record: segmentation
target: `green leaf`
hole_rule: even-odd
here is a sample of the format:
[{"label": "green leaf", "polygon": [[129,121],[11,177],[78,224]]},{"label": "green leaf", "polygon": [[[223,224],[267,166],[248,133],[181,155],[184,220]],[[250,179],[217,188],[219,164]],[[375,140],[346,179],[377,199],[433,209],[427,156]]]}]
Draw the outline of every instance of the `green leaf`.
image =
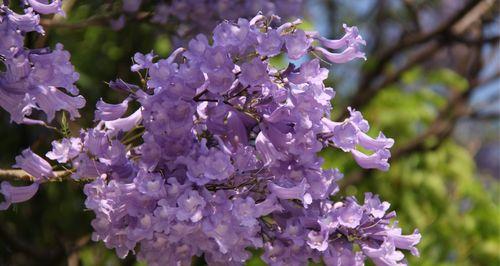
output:
[{"label": "green leaf", "polygon": [[62,113],[60,125],[61,127],[61,134],[66,138],[70,136],[71,135],[71,131],[69,125],[66,115],[66,112],[63,111]]}]

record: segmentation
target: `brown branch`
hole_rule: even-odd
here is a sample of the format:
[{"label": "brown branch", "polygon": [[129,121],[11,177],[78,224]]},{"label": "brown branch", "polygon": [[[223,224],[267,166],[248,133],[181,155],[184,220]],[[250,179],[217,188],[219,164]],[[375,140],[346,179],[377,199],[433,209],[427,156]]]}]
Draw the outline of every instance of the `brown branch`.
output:
[{"label": "brown branch", "polygon": [[[391,161],[395,161],[408,154],[415,152],[427,150],[434,150],[451,134],[458,119],[461,115],[465,114],[466,107],[462,95],[447,105],[425,132],[419,135],[394,151],[391,157]],[[426,147],[425,142],[431,137],[435,137],[437,141],[432,145]]]},{"label": "brown branch", "polygon": [[413,0],[403,0],[403,2],[407,11],[414,26],[416,31],[419,32],[421,31],[419,16],[419,11],[415,4]]},{"label": "brown branch", "polygon": [[491,44],[498,43],[500,40],[500,36],[495,36],[484,38],[476,38],[476,39],[464,37],[465,36],[458,36],[454,35],[449,37],[453,40],[451,41],[453,41],[462,43],[468,45]]},{"label": "brown branch", "polygon": [[[0,179],[4,180],[21,181],[28,181],[32,182],[36,179],[23,170],[17,169],[0,169]],[[51,178],[47,181],[52,182],[61,181],[71,175],[72,171],[70,170],[66,170],[62,171],[54,171],[54,177]]]},{"label": "brown branch", "polygon": [[[446,107],[442,109],[435,120],[431,124],[426,131],[406,143],[402,146],[396,148],[391,154],[391,163],[411,153],[424,151],[427,150],[434,150],[440,147],[444,140],[451,135],[458,119],[469,112],[466,103],[466,101],[471,92],[480,86],[475,86],[458,95],[446,105]],[[343,181],[342,185],[346,187],[358,183],[364,177],[370,176],[374,170],[362,169],[351,174]],[[426,145],[425,141],[434,136],[436,139],[432,145]]]},{"label": "brown branch", "polygon": [[[471,108],[468,105],[468,101],[473,92],[485,84],[495,79],[496,75],[491,78],[480,81],[478,77],[483,63],[481,58],[482,44],[478,44],[470,55],[472,62],[466,77],[468,81],[468,88],[462,92],[455,95],[448,102],[446,106],[441,110],[436,118],[426,131],[404,145],[396,149],[392,155],[392,160],[396,160],[405,155],[416,151],[420,151],[428,149],[432,150],[437,148],[443,143],[446,138],[450,136],[454,129],[459,118],[467,115],[471,112]],[[437,139],[433,145],[427,146],[425,145],[425,141],[432,136],[436,137]]]},{"label": "brown branch", "polygon": [[500,114],[496,113],[483,113],[475,111],[476,112],[469,112],[471,113],[467,116],[465,117],[468,119],[480,121],[496,121],[500,120]]},{"label": "brown branch", "polygon": [[[461,34],[475,21],[470,18],[477,18],[477,16],[487,11],[492,5],[490,0],[471,0],[451,17],[429,32],[425,32],[408,36],[392,46],[378,53],[373,56],[375,63],[371,68],[364,72],[365,73],[362,77],[357,91],[348,106],[358,109],[368,103],[379,91],[385,87],[379,84],[386,85],[398,80],[398,77],[394,75],[388,80],[382,82],[377,85],[373,85],[373,81],[377,80],[383,73],[386,68],[392,60],[402,54],[408,49],[417,45],[425,43],[435,39],[439,39],[448,32],[455,34]],[[347,110],[343,110],[339,118],[345,118],[348,114]],[[401,68],[409,68],[408,63]],[[403,73],[404,71],[397,70],[395,73]]]},{"label": "brown branch", "polygon": [[[438,148],[445,139],[450,136],[454,129],[459,118],[470,116],[471,112],[470,108],[467,104],[468,99],[472,93],[483,85],[487,83],[489,79],[480,82],[474,79],[470,81],[470,85],[468,89],[454,97],[442,110],[432,124],[428,128],[426,131],[404,145],[398,148],[392,153],[391,160],[393,161],[413,152],[427,150],[432,150]],[[437,138],[437,139],[434,145],[426,146],[424,141],[433,136]]]},{"label": "brown branch", "polygon": [[[441,42],[435,42],[430,44],[426,47],[417,52],[408,59],[405,64],[401,66],[393,72],[388,74],[386,78],[383,81],[372,87],[367,88],[363,90],[363,94],[365,99],[370,99],[381,90],[391,84],[398,81],[404,73],[412,68],[418,64],[423,62],[427,60],[442,48],[444,44]],[[353,106],[356,108],[360,107],[359,106]],[[368,100],[363,100],[366,102]]]},{"label": "brown branch", "polygon": [[[476,46],[475,53],[470,54],[473,61],[471,68],[467,76],[469,84],[467,89],[462,92],[455,95],[439,113],[437,117],[431,124],[426,131],[401,146],[396,148],[392,153],[391,162],[394,162],[411,153],[438,149],[452,133],[456,126],[458,120],[471,114],[471,109],[468,103],[470,97],[474,91],[486,84],[498,79],[500,73],[496,73],[488,78],[481,80],[477,79],[482,65],[481,50],[484,47],[480,44]],[[342,185],[347,186],[355,184],[360,181],[363,177],[370,176],[373,172],[372,170],[362,169],[351,174],[343,181]],[[432,137],[436,137],[435,142],[428,146],[425,141]]]}]

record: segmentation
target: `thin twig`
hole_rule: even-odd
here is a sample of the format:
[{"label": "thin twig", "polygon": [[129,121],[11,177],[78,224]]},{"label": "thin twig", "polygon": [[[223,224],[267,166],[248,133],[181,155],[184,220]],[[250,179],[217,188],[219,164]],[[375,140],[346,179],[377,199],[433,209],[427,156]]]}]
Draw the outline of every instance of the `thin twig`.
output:
[{"label": "thin twig", "polygon": [[[23,170],[17,169],[0,169],[0,179],[2,180],[23,181],[28,181],[32,182],[35,181],[35,177],[32,176]],[[54,171],[54,176],[48,179],[49,182],[55,182],[64,180],[64,179],[69,176],[74,172],[71,170],[62,170],[60,171]]]}]

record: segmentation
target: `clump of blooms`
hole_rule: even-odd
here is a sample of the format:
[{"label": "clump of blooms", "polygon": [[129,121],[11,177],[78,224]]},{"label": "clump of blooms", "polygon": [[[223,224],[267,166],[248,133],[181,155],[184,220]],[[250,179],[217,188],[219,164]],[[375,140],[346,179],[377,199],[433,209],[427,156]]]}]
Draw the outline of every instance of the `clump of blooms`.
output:
[{"label": "clump of blooms", "polygon": [[[224,21],[215,28],[210,39],[200,34],[190,41],[188,47],[175,50],[167,59],[161,59],[153,54],[136,54],[131,70],[140,73],[146,81],[144,86],[129,84],[119,79],[109,83],[111,87],[126,93],[127,97],[122,103],[112,104],[101,101],[97,104],[95,128],[81,131],[79,137],[55,141],[47,157],[73,167],[73,179],[92,179],[84,188],[86,207],[95,213],[93,240],[102,241],[121,258],[133,253],[150,265],[189,265],[193,256],[203,256],[209,265],[240,265],[250,258],[249,247],[264,249],[262,259],[270,265],[307,265],[309,260],[323,261],[328,265],[361,265],[369,258],[377,265],[405,265],[403,250],[419,255],[415,246],[420,240],[420,233],[404,235],[394,220],[396,213],[388,211],[390,204],[367,192],[362,203],[351,197],[334,201],[330,199],[340,190],[336,183],[343,175],[336,169],[322,169],[322,160],[317,153],[325,147],[335,147],[350,153],[362,168],[387,170],[393,140],[380,133],[376,138],[368,136],[369,124],[358,111],[350,109],[350,117],[339,123],[330,120],[331,101],[335,94],[334,90],[323,85],[329,71],[321,67],[319,59],[306,60],[299,67],[291,63],[284,69],[275,68],[270,62],[272,57],[285,56],[292,60],[302,59],[311,52],[333,63],[344,63],[364,56],[359,47],[365,44],[355,27],[344,26],[346,33],[340,40],[328,40],[313,32],[305,32],[298,28],[299,20],[272,28],[269,17],[258,15],[250,20]],[[8,204],[26,200],[33,196],[38,184],[54,175],[47,161],[27,150],[16,159],[16,166],[36,177],[35,188],[21,187],[16,190],[6,182],[0,189]],[[141,106],[133,111],[129,104],[135,101]]]},{"label": "clump of blooms", "polygon": [[63,14],[60,0],[53,1],[49,4],[35,0],[28,0],[24,14],[15,13],[4,4],[0,4],[0,64],[5,70],[0,72],[0,106],[10,113],[12,121],[19,123],[40,124],[45,122],[39,119],[31,119],[32,110],[39,110],[45,113],[49,122],[53,119],[57,111],[64,110],[68,112],[72,118],[79,117],[78,109],[83,107],[85,103],[84,98],[78,94],[78,90],[74,84],[78,80],[79,76],[70,62],[70,53],[64,50],[62,44],[57,44],[55,49],[46,48],[42,49],[29,49],[24,47],[25,35],[29,32],[36,32],[40,34],[44,34],[43,28],[39,25],[40,19],[40,14]]}]

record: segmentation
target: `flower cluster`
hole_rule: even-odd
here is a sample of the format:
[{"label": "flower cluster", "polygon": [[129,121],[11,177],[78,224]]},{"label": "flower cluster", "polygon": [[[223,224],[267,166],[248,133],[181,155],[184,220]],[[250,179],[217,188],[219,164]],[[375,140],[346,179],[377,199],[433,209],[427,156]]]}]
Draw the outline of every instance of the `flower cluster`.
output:
[{"label": "flower cluster", "polygon": [[[420,233],[404,235],[394,220],[396,212],[387,212],[390,204],[367,192],[363,205],[353,198],[331,200],[339,190],[337,182],[343,175],[336,169],[323,169],[318,152],[327,147],[334,147],[350,153],[361,167],[387,170],[393,140],[380,133],[375,139],[368,135],[369,125],[360,112],[350,109],[350,117],[339,123],[330,120],[331,102],[336,92],[323,84],[329,71],[321,67],[319,59],[306,60],[306,55],[312,53],[334,63],[343,63],[365,56],[359,47],[365,44],[355,27],[345,27],[345,35],[339,40],[325,39],[315,32],[306,32],[298,28],[300,20],[273,27],[269,22],[270,18],[259,14],[250,20],[224,21],[215,28],[210,39],[200,34],[190,41],[188,47],[176,49],[167,59],[159,59],[153,54],[136,54],[131,70],[140,74],[146,82],[139,87],[119,79],[109,83],[111,87],[127,94],[126,99],[116,105],[99,100],[95,113],[96,127],[80,131],[80,136],[52,142],[53,148],[46,156],[73,169],[72,178],[93,180],[84,187],[86,207],[95,213],[93,240],[102,241],[121,258],[133,253],[150,265],[189,265],[193,256],[203,256],[210,265],[240,265],[251,257],[248,247],[264,249],[262,259],[270,265],[307,265],[308,261],[323,261],[328,265],[362,265],[368,257],[377,265],[405,265],[402,249],[418,255],[415,245],[420,241]],[[48,162],[27,150],[17,160],[16,165],[42,181],[54,175]],[[7,200],[6,205],[29,199],[37,188],[21,187],[15,188],[4,182],[0,191]],[[279,56],[305,61],[299,67],[291,63],[284,70],[274,67],[270,59]]]},{"label": "flower cluster", "polygon": [[[277,15],[285,19],[289,19],[300,15],[304,2],[303,0],[242,0],[238,1],[218,0],[176,0],[172,1],[155,1],[154,8],[152,12],[151,21],[162,25],[173,24],[177,25],[176,30],[178,37],[185,38],[189,36],[193,36],[198,33],[209,33],[216,25],[224,20],[236,20],[239,18],[250,18],[258,12],[263,12],[264,15]],[[117,29],[123,27],[127,16],[134,15],[146,5],[148,1],[138,0],[123,0],[122,8],[124,13],[111,23]],[[181,38],[177,41],[182,42]]]},{"label": "flower cluster", "polygon": [[69,60],[71,55],[64,50],[62,44],[57,44],[54,50],[48,48],[40,49],[29,49],[24,47],[25,35],[30,32],[45,33],[40,25],[40,14],[64,14],[61,8],[61,0],[54,0],[49,5],[46,1],[28,0],[24,14],[17,14],[4,4],[0,4],[0,63],[6,71],[0,71],[0,106],[10,113],[12,122],[21,123],[37,124],[45,122],[29,118],[33,110],[40,110],[46,114],[48,122],[53,119],[57,111],[64,110],[68,112],[72,118],[79,117],[78,109],[83,107],[85,103],[84,97],[78,95],[78,90],[74,84],[80,76],[75,71]]}]

